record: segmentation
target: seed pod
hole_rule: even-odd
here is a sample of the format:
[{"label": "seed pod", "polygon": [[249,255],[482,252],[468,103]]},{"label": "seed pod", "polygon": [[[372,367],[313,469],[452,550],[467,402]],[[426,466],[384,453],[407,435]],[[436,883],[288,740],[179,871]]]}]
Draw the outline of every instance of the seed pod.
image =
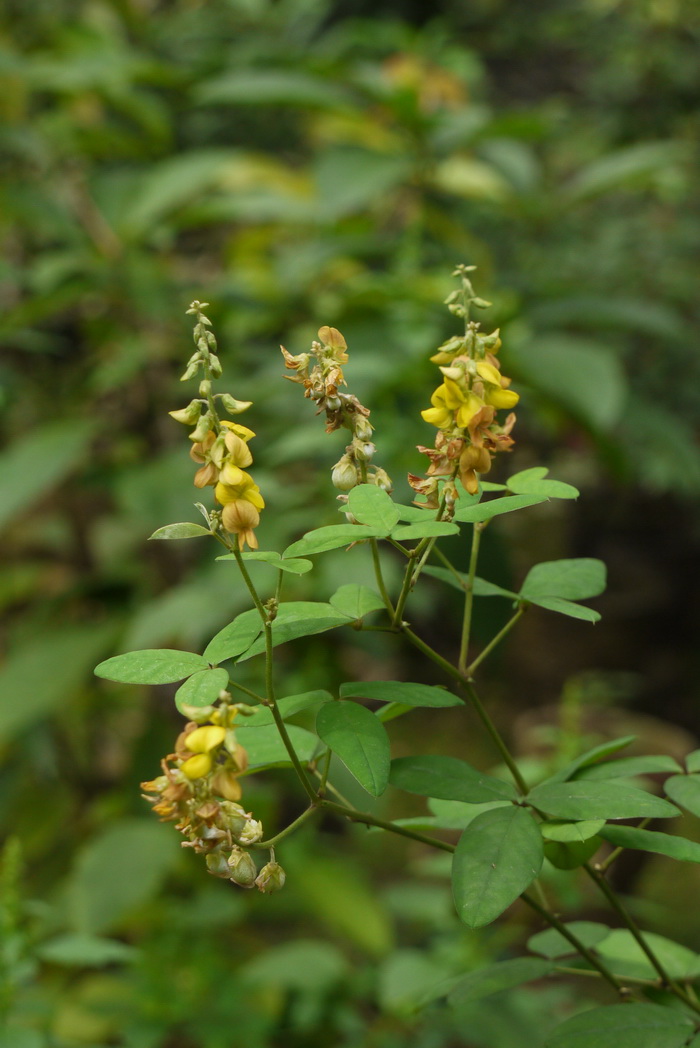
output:
[{"label": "seed pod", "polygon": [[238,400],[228,393],[225,393],[220,395],[221,402],[225,410],[230,414],[235,415],[243,412],[249,408],[252,404],[252,402]]},{"label": "seed pod", "polygon": [[255,884],[259,891],[266,893],[271,893],[282,889],[286,880],[286,874],[282,867],[275,861],[270,861],[262,868],[255,881]]},{"label": "seed pod", "polygon": [[250,853],[235,845],[232,851],[228,858],[229,874],[230,880],[244,888],[249,889],[254,886],[257,874],[257,869]]}]

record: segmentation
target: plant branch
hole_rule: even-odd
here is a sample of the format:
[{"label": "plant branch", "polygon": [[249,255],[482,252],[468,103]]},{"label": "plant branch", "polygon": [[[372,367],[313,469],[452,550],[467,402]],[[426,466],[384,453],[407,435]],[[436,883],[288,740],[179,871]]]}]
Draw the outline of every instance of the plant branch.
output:
[{"label": "plant branch", "polygon": [[465,589],[465,598],[460,648],[458,662],[458,668],[462,673],[466,674],[473,608],[473,590],[483,525],[476,522],[473,526],[473,532],[469,566]]},{"label": "plant branch", "polygon": [[473,672],[518,622],[524,613],[526,606],[520,605],[514,614],[503,627],[482,650],[478,656],[466,667],[465,672],[466,676],[471,676]]},{"label": "plant branch", "polygon": [[323,799],[320,802],[320,806],[328,809],[355,822],[362,823],[369,826],[374,826],[396,834],[401,835],[447,852],[453,853],[456,847],[452,844],[396,824],[332,801]]}]

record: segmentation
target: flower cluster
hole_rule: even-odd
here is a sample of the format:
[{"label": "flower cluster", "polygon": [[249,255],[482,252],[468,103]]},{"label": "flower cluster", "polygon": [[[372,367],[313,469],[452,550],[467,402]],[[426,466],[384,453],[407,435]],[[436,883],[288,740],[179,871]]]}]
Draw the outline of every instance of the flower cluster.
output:
[{"label": "flower cluster", "polygon": [[318,332],[318,341],[313,341],[309,352],[294,356],[281,346],[287,368],[293,371],[294,375],[284,375],[290,380],[303,385],[305,397],[312,399],[326,415],[326,433],[345,427],[351,432],[352,438],[340,460],[332,467],[332,484],[345,494],[359,483],[373,483],[390,493],[392,489],[391,479],[383,469],[371,465],[376,449],[372,439],[373,427],[369,421],[370,411],[353,395],[342,391],[339,387],[346,385],[341,365],[348,361],[346,340],[338,330],[324,325]]},{"label": "flower cluster", "polygon": [[448,339],[430,359],[439,366],[444,379],[431,396],[431,407],[421,412],[423,419],[438,428],[433,448],[418,447],[431,459],[426,478],[409,474],[409,482],[414,490],[427,498],[421,505],[436,509],[439,504],[438,478],[447,478],[442,490],[447,517],[457,497],[455,478],[473,495],[478,491],[478,474],[487,473],[491,467],[493,454],[510,449],[514,442],[510,435],[516,420],[515,414],[510,412],[502,425],[497,419],[497,411],[514,407],[520,396],[509,388],[511,380],[501,374],[497,353],[501,343],[498,330],[488,335],[481,333],[479,324],[468,320],[469,305],[489,305],[475,296],[467,274],[473,267],[459,266],[454,275],[461,276],[462,288],[452,293],[446,301],[451,312],[465,318],[465,334]]},{"label": "flower cluster", "polygon": [[236,535],[240,550],[245,544],[257,550],[258,544],[254,531],[260,520],[260,511],[265,504],[259,488],[246,470],[253,460],[247,442],[256,435],[248,427],[219,418],[215,402],[217,398],[228,414],[238,414],[251,406],[251,402],[239,401],[228,394],[211,394],[211,376],[221,376],[221,366],[215,353],[216,339],[210,328],[211,322],[201,311],[208,304],[194,301],[187,312],[197,316],[194,338],[197,349],[190,359],[182,381],[191,378],[201,369],[204,375],[199,387],[200,399],[193,399],[186,408],[169,413],[175,420],[195,427],[190,436],[192,443],[191,456],[200,466],[193,479],[196,487],[214,486],[215,499],[223,508],[220,512],[220,521],[225,530]]},{"label": "flower cluster", "polygon": [[242,794],[239,777],[246,769],[248,761],[245,749],[238,744],[233,726],[237,710],[235,706],[223,704],[189,711],[197,719],[188,722],[176,741],[174,751],[162,760],[162,775],[141,784],[144,795],[162,821],[173,821],[184,838],[183,846],[204,855],[209,872],[246,888],[257,886],[259,890],[269,892],[284,885],[284,871],[270,871],[270,862],[259,873],[248,848],[261,840],[263,833],[261,824],[238,803]]}]

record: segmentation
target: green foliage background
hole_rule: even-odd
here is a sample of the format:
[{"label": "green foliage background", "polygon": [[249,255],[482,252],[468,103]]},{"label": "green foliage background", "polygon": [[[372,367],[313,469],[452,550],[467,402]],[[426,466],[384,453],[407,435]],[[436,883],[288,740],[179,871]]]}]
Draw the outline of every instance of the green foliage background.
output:
[{"label": "green foliage background", "polygon": [[[406,472],[422,466],[414,446],[430,436],[418,415],[433,387],[429,351],[452,330],[442,305],[455,262],[476,263],[478,290],[494,302],[483,323],[503,328],[503,364],[524,394],[509,472],[542,462],[584,491],[580,505],[533,510],[519,529],[494,528],[486,550],[495,580],[509,586],[538,556],[601,555],[612,571],[600,627],[560,624],[535,611],[492,673],[493,693],[522,753],[534,758],[628,729],[678,755],[695,730],[697,606],[687,594],[700,480],[696,270],[692,255],[700,233],[698,201],[697,6],[689,0],[621,0],[332,3],[328,0],[7,0],[0,15],[1,408],[0,509],[4,558],[0,581],[5,661],[0,673],[1,819],[3,835],[22,843],[5,851],[0,1007],[9,1018],[2,1048],[226,1048],[237,1045],[517,1048],[541,1044],[549,1026],[573,1007],[574,988],[543,989],[412,1014],[433,981],[518,948],[526,915],[475,937],[455,918],[439,864],[409,846],[329,824],[320,839],[304,832],[284,848],[290,886],[271,900],[234,892],[210,878],[144,810],[136,783],[153,775],[179,727],[169,689],[124,689],[92,679],[92,666],[115,651],[154,646],[200,647],[247,602],[231,571],[197,543],[144,545],[154,528],[196,513],[185,433],[166,414],[190,398],[177,379],[190,346],[189,301],[207,299],[220,341],[227,390],[256,404],[245,420],[256,430],[256,477],[269,503],[259,532],[262,548],[281,548],[308,527],[337,521],[328,469],[342,450],[282,376],[279,342],[300,353],[322,323],[340,327],[350,344],[349,388],[371,407],[381,459],[407,502]],[[352,636],[330,648],[313,640],[284,656],[286,695],[359,677],[415,676],[412,655]],[[647,890],[650,922],[691,940],[700,930],[683,906],[693,891],[692,870],[666,901],[664,859],[622,871],[622,886]],[[248,780],[248,799],[269,826],[298,813],[300,799],[285,773]],[[428,583],[418,612],[444,649],[456,642],[448,597]],[[298,599],[331,592],[348,572],[340,553],[294,588]],[[418,736],[443,730],[420,712],[398,735],[407,753]],[[475,733],[453,751],[489,766]],[[564,684],[563,733],[555,744],[552,704]],[[440,711],[445,738],[456,737],[451,711]],[[561,908],[586,906],[585,896],[572,894]]]}]

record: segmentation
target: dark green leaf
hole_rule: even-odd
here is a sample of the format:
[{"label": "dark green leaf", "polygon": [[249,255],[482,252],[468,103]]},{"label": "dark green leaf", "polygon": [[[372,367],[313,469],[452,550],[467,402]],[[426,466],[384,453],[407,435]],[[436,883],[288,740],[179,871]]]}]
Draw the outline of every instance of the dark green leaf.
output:
[{"label": "dark green leaf", "polygon": [[605,780],[621,778],[631,778],[639,775],[669,772],[680,772],[681,768],[672,757],[665,755],[643,755],[645,756],[623,758],[612,761],[604,761],[598,764],[587,766],[576,772],[576,779],[595,780]]},{"label": "dark green leaf", "polygon": [[478,816],[484,812],[496,808],[509,806],[510,802],[505,800],[490,801],[476,804],[430,797],[428,801],[428,806],[435,819],[435,825],[444,829],[456,829],[463,830]]},{"label": "dark green leaf", "polygon": [[[442,580],[461,592],[465,592],[468,580],[468,573],[454,572],[448,569],[427,564],[423,569],[423,573]],[[475,596],[499,596],[517,600],[517,594],[478,577],[474,577],[473,590]]]},{"label": "dark green leaf", "polygon": [[605,820],[586,820],[588,821],[572,822],[551,821],[541,823],[540,827],[543,837],[549,840],[561,842],[583,842],[596,835],[605,824]]},{"label": "dark green leaf", "polygon": [[530,570],[520,590],[520,596],[529,601],[555,597],[574,601],[591,598],[599,595],[604,591],[606,583],[606,568],[602,561],[592,558],[575,558],[539,563]]},{"label": "dark green leaf", "polygon": [[325,526],[306,533],[302,538],[292,544],[285,550],[283,555],[285,559],[299,555],[306,556],[338,548],[373,537],[385,537],[389,534],[390,528],[372,527],[361,525],[344,524]]},{"label": "dark green leaf", "polygon": [[[277,706],[284,720],[305,709],[313,708],[325,702],[333,701],[333,696],[325,690],[315,690],[285,697],[277,700]],[[251,715],[240,718],[237,722],[238,727],[255,727],[271,725],[275,723],[272,713],[269,707],[260,704]]]},{"label": "dark green leaf", "polygon": [[700,816],[700,775],[675,775],[668,778],[664,784],[664,790],[668,797],[696,816]]},{"label": "dark green leaf", "polygon": [[352,102],[352,96],[342,87],[327,79],[294,70],[263,68],[248,68],[241,71],[228,72],[211,80],[206,80],[198,84],[195,93],[195,101],[201,105],[285,105],[308,107],[332,108]]},{"label": "dark green leaf", "polygon": [[686,756],[685,761],[686,768],[689,773],[700,772],[700,749],[697,749]]},{"label": "dark green leaf", "polygon": [[511,512],[547,501],[546,496],[532,495],[513,495],[498,498],[480,504],[457,510],[454,519],[461,522],[470,522],[474,523],[489,520],[498,515]]},{"label": "dark green leaf", "polygon": [[88,935],[67,933],[55,937],[41,944],[36,951],[40,959],[49,963],[66,966],[89,967],[98,967],[115,963],[126,963],[134,960],[138,955],[138,951],[133,947],[117,940]]},{"label": "dark green leaf", "polygon": [[150,540],[178,540],[212,535],[210,530],[198,524],[187,522],[182,522],[169,525],[159,528],[150,536]]},{"label": "dark green leaf", "polygon": [[[247,561],[255,561],[267,563],[277,569],[299,575],[304,574],[313,568],[313,563],[307,560],[295,558],[284,558],[275,551],[242,552],[242,558]],[[216,558],[221,561],[230,560],[236,560],[235,554],[226,554]]]},{"label": "dark green leaf", "polygon": [[[657,978],[658,974],[647,956],[628,929],[615,929],[596,947],[596,951],[614,972],[624,977]],[[700,974],[700,956],[688,948],[659,935],[645,931],[643,935],[645,940],[671,978],[683,980],[697,978]]]},{"label": "dark green leaf", "polygon": [[700,862],[700,843],[681,837],[669,834],[624,826],[606,826],[598,835],[618,847],[623,847],[641,850],[668,856],[677,860],[696,863]]},{"label": "dark green leaf", "polygon": [[594,764],[610,754],[617,752],[635,741],[636,736],[631,735],[602,743],[580,755],[557,772],[545,780],[547,784],[566,781],[574,777],[579,770]]},{"label": "dark green leaf", "polygon": [[592,782],[582,780],[572,782],[545,784],[536,787],[528,794],[528,801],[535,807],[556,818],[580,821],[591,819],[665,818],[680,814],[678,809],[667,801],[622,783]]},{"label": "dark green leaf", "polygon": [[252,609],[238,616],[230,623],[217,633],[205,649],[203,657],[211,664],[218,664],[230,658],[236,657],[249,649],[253,642],[260,634],[263,629],[260,616],[257,609]]},{"label": "dark green leaf", "polygon": [[429,510],[416,505],[412,505],[408,506],[395,504],[399,512],[399,519],[411,523],[417,523],[426,520],[435,519],[437,511],[436,509]]},{"label": "dark green leaf", "polygon": [[584,841],[574,842],[563,842],[552,840],[545,840],[544,849],[545,856],[553,866],[559,869],[566,870],[576,869],[585,863],[598,851],[602,844],[601,837],[593,836]]},{"label": "dark green leaf", "polygon": [[427,707],[436,708],[458,706],[462,704],[458,697],[443,688],[415,683],[394,681],[368,681],[364,682],[351,682],[343,683],[340,688],[340,698],[361,698],[398,703],[412,707]]},{"label": "dark green leaf", "polygon": [[482,927],[492,922],[518,898],[539,874],[543,859],[543,841],[537,825],[526,809],[514,806],[487,811],[471,822],[460,838],[453,858],[452,873],[453,894],[457,911],[462,921],[472,928]]},{"label": "dark green leaf", "polygon": [[692,1020],[679,1010],[654,1004],[626,1003],[600,1007],[575,1015],[556,1028],[544,1044],[544,1048],[682,1048],[692,1031]]},{"label": "dark green leaf", "polygon": [[368,587],[362,585],[350,583],[340,587],[330,599],[330,604],[340,613],[352,619],[357,620],[374,611],[383,610],[385,606],[384,602],[380,596]]},{"label": "dark green leaf", "polygon": [[435,755],[418,755],[397,758],[391,762],[390,784],[398,788],[424,796],[475,803],[497,800],[515,800],[517,795],[513,786],[509,783],[478,771],[466,762],[454,757]]},{"label": "dark green leaf", "polygon": [[369,484],[360,484],[349,491],[347,509],[361,524],[379,528],[387,532],[396,525],[400,518],[399,507],[395,505],[387,492],[375,485]]},{"label": "dark green leaf", "polygon": [[220,692],[226,688],[229,682],[229,676],[227,671],[223,669],[211,669],[207,668],[196,672],[176,690],[175,703],[178,710],[183,713],[183,706],[203,707],[214,703],[217,699]]},{"label": "dark green leaf", "polygon": [[97,676],[117,682],[150,685],[156,685],[175,682],[189,676],[197,670],[208,667],[208,659],[194,653],[171,649],[146,649],[115,656],[100,663],[94,671]]},{"label": "dark green leaf", "polygon": [[449,994],[448,1001],[451,1005],[461,1005],[467,1002],[480,999],[546,976],[553,970],[554,965],[550,961],[527,957],[508,960],[483,967],[471,972],[454,985]]},{"label": "dark green leaf", "polygon": [[594,623],[600,620],[600,613],[584,606],[561,598],[550,597],[548,598],[530,599],[529,602],[545,609],[584,621]]},{"label": "dark green leaf", "polygon": [[547,498],[576,499],[580,493],[576,488],[569,484],[555,480],[545,479],[549,471],[546,467],[533,467],[513,475],[509,480],[506,487],[515,494],[524,494],[541,495]]},{"label": "dark green leaf", "polygon": [[[290,602],[280,605],[277,615],[272,624],[272,640],[274,647],[295,639],[320,633],[342,625],[348,625],[351,620],[349,616],[336,610],[331,604],[320,602]],[[265,639],[262,635],[246,650],[237,661],[242,662],[265,650]]]},{"label": "dark green leaf", "polygon": [[[577,949],[558,931],[554,928],[549,928],[530,937],[527,943],[528,949],[552,959],[563,957],[578,953]],[[581,942],[584,947],[591,948],[604,940],[610,933],[610,927],[600,923],[587,921],[565,922],[565,927]]]},{"label": "dark green leaf", "polygon": [[398,526],[392,530],[391,537],[399,542],[409,541],[426,537],[441,537],[459,533],[459,527],[455,524],[442,521],[426,520],[421,522]]},{"label": "dark green leaf", "polygon": [[[242,719],[237,721],[236,732],[237,741],[243,746],[248,755],[248,772],[257,771],[269,767],[291,766],[292,762],[275,724],[249,728]],[[312,733],[295,725],[288,725],[287,730],[295,751],[301,762],[305,763],[311,760],[318,747],[318,738]]]},{"label": "dark green leaf", "polygon": [[366,708],[352,702],[338,702],[324,705],[317,715],[316,728],[320,737],[339,758],[358,781],[372,796],[380,796],[387,786],[390,766],[390,747],[386,731],[380,721]]}]

